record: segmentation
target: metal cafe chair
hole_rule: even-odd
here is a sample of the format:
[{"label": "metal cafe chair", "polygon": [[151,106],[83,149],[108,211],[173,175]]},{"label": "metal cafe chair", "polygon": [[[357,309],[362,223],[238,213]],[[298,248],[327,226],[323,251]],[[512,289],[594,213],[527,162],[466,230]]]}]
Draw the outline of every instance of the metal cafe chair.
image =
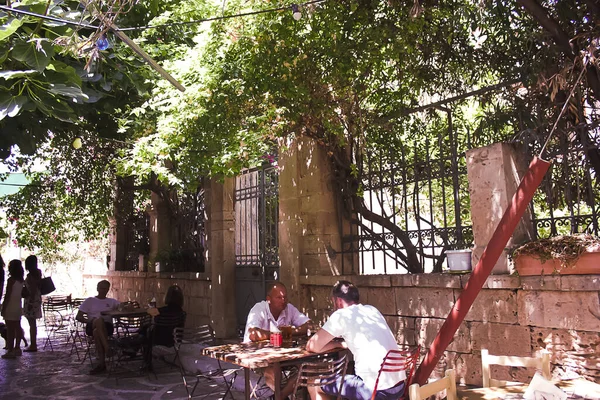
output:
[{"label": "metal cafe chair", "polygon": [[151,324],[152,318],[149,314],[138,316],[130,316],[118,317],[114,323],[115,335],[118,338],[122,337],[126,337],[138,334],[141,327],[146,325],[148,326]]},{"label": "metal cafe chair", "polygon": [[73,298],[70,304],[71,310],[69,332],[70,330],[71,347],[70,354],[76,353],[78,360],[81,360],[79,353],[81,351],[83,351],[85,356],[86,342],[85,334],[85,325],[78,321],[76,319],[77,312],[79,307],[85,299],[83,298]]},{"label": "metal cafe chair", "polygon": [[[173,339],[173,332],[174,328],[184,328],[187,314],[183,312],[180,314],[173,315],[165,314],[160,314],[154,317],[154,319],[148,333],[149,341],[147,348],[145,350],[150,354],[146,354],[146,358],[149,363],[152,364],[153,356],[153,350],[156,349],[164,354],[160,358],[162,361],[171,366],[176,366],[177,358],[177,354],[174,349],[174,342],[168,343],[164,343],[167,337]],[[166,356],[170,353],[174,358],[171,360],[167,360]]]},{"label": "metal cafe chair", "polygon": [[[234,398],[231,390],[238,373],[243,368],[224,368],[218,359],[218,369],[204,370],[198,369],[195,371],[187,371],[184,367],[181,356],[186,347],[194,351],[198,346],[205,347],[210,346],[215,344],[215,338],[213,328],[209,325],[202,325],[195,328],[176,328],[173,330],[176,358],[179,362],[181,377],[189,399],[193,397],[195,391],[201,380],[220,382],[221,381],[226,385],[226,391],[221,398],[226,398],[228,394],[232,399]],[[205,395],[205,397],[215,393],[221,389],[217,387],[212,392]]]},{"label": "metal cafe chair", "polygon": [[71,295],[67,296],[52,296],[46,297],[45,301],[42,304],[44,319],[44,323],[47,335],[43,348],[50,346],[50,350],[53,351],[53,340],[58,339],[65,343],[68,343],[70,339],[71,313]]},{"label": "metal cafe chair", "polygon": [[[152,320],[149,314],[137,316],[120,317],[115,321],[114,326],[113,340],[108,342],[113,351],[113,356],[109,371],[109,375],[114,375],[116,378],[129,375],[138,374],[143,371],[138,368],[134,368],[128,367],[133,363],[143,361],[144,352],[143,352],[145,337]],[[143,331],[144,335],[140,335]]]},{"label": "metal cafe chair", "polygon": [[[335,382],[338,376],[342,376],[340,387],[343,383],[343,379],[346,373],[348,362],[347,355],[343,354],[339,359],[333,359],[329,358],[318,361],[302,363],[299,369],[292,394],[292,400],[295,400],[298,389],[302,387],[318,387]],[[341,399],[340,394],[337,399]]]},{"label": "metal cafe chair", "polygon": [[498,365],[516,367],[525,367],[536,368],[542,371],[543,377],[549,380],[551,379],[550,362],[550,353],[543,351],[540,357],[526,357],[490,355],[487,349],[481,349],[483,387],[500,387],[507,386],[508,382],[491,378],[491,370],[490,365]]},{"label": "metal cafe chair", "polygon": [[409,400],[424,400],[429,398],[429,397],[446,390],[446,396],[447,400],[458,400],[456,385],[456,378],[454,370],[450,369],[445,371],[445,377],[434,382],[421,386],[417,383],[413,384],[409,387]]},{"label": "metal cafe chair", "polygon": [[394,372],[405,371],[406,377],[405,383],[410,382],[420,355],[420,346],[413,349],[393,350],[389,350],[384,358],[377,376],[373,392],[371,398],[371,400],[375,399],[380,377],[383,372]]}]

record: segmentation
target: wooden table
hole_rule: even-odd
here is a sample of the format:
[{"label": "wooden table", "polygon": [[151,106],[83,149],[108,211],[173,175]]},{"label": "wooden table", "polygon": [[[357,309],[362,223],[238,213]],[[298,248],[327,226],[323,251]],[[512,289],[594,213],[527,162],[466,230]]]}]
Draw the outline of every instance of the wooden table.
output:
[{"label": "wooden table", "polygon": [[203,349],[201,354],[213,358],[240,366],[244,368],[245,380],[245,393],[246,399],[250,399],[250,370],[269,367],[272,367],[274,371],[275,399],[280,399],[281,373],[281,367],[289,365],[299,364],[305,361],[309,358],[316,358],[321,357],[326,354],[332,354],[332,352],[320,354],[308,352],[305,348],[305,342],[295,347],[274,347],[267,341],[261,342],[232,344],[208,347]]},{"label": "wooden table", "polygon": [[[528,385],[519,385],[517,386],[510,386],[499,388],[482,388],[458,390],[458,400],[512,400],[523,399],[523,395]],[[568,394],[568,399],[573,399],[600,400],[600,385],[581,378],[578,379],[561,381],[553,383]]]},{"label": "wooden table", "polygon": [[147,310],[141,308],[137,308],[132,310],[115,310],[105,311],[101,312],[101,315],[110,316],[114,319],[121,318],[141,317],[147,315],[148,315]]}]

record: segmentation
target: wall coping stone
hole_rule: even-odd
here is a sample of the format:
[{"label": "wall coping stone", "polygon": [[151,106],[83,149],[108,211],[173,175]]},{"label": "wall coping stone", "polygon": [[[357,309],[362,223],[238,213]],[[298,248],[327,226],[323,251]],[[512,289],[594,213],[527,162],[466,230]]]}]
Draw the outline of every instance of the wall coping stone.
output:
[{"label": "wall coping stone", "polygon": [[[372,275],[347,275],[333,276],[317,275],[300,277],[300,284],[311,286],[331,286],[338,280],[349,280],[359,287],[430,287],[463,289],[472,274],[429,273],[425,274]],[[500,290],[504,289],[517,290],[515,289],[542,291],[597,291],[600,284],[600,275],[565,275],[561,276],[555,275],[533,276],[521,277],[517,275],[490,275],[482,287],[485,289]]]},{"label": "wall coping stone", "polygon": [[309,276],[305,275],[300,277],[299,282],[301,284],[313,286],[332,286],[339,280],[347,280],[359,287],[392,287],[391,280],[392,275],[340,275],[336,276],[324,275],[315,275]]},{"label": "wall coping stone", "polygon": [[106,275],[90,274],[83,274],[87,277],[98,276],[100,277],[105,276],[115,276],[127,278],[128,277],[134,278],[157,279],[176,279],[199,280],[210,281],[210,273],[202,272],[151,272],[129,271],[106,271]]}]

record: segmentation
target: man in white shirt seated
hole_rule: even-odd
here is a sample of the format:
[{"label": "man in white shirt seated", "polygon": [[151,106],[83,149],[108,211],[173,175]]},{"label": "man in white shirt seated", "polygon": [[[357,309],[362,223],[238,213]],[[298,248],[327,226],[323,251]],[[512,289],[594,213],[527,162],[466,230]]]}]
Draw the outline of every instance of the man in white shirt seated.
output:
[{"label": "man in white shirt seated", "polygon": [[[341,398],[349,399],[367,400],[371,398],[379,370],[384,358],[389,350],[397,350],[398,346],[394,337],[382,314],[373,306],[359,304],[359,290],[350,281],[338,281],[334,286],[332,292],[332,299],[336,310],[324,325],[307,343],[307,351],[320,352],[340,348],[340,343],[332,340],[338,337],[343,338],[347,348],[352,352],[355,363],[355,375],[346,375],[343,380],[343,385],[341,389]],[[375,399],[380,400],[401,398],[404,390],[406,375],[404,370],[397,372],[383,372],[379,379],[378,388]],[[312,399],[322,399],[335,398],[340,390],[341,376],[339,380],[333,384],[323,386],[320,388],[312,387],[308,389]]]},{"label": "man in white shirt seated", "polygon": [[100,313],[117,309],[120,303],[118,300],[106,297],[110,287],[110,282],[106,280],[102,280],[97,285],[98,296],[86,298],[80,306],[75,319],[86,324],[86,334],[93,337],[95,341],[99,364],[90,371],[91,375],[99,374],[106,371],[106,355],[109,349],[108,336],[112,335],[114,330],[111,316],[105,316]]},{"label": "man in white shirt seated", "polygon": [[[265,301],[258,302],[250,311],[247,320],[243,342],[253,342],[270,339],[271,326],[277,327],[286,326],[293,327],[292,331],[292,335],[306,335],[307,330],[310,320],[307,316],[303,314],[287,300],[287,288],[280,282],[273,282],[268,287],[269,289]],[[281,390],[282,399],[286,397],[292,393],[294,384],[294,380],[292,376]],[[266,368],[264,372],[266,384],[274,391],[274,376],[272,368]]]}]

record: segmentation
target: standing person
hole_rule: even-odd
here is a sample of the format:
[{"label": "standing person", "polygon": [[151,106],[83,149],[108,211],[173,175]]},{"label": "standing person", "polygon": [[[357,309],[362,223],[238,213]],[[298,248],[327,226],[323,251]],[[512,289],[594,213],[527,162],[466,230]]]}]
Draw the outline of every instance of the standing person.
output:
[{"label": "standing person", "polygon": [[[344,338],[345,346],[352,352],[355,362],[355,375],[345,375],[341,392],[341,398],[367,400],[371,398],[379,370],[384,358],[389,350],[397,350],[398,346],[392,333],[383,316],[374,306],[359,304],[359,291],[351,282],[342,280],[335,284],[332,291],[332,300],[336,310],[322,327],[308,342],[306,347],[309,352],[321,352],[341,347],[339,343],[332,341],[337,337]],[[406,375],[404,371],[398,372],[385,372],[381,374],[375,399],[380,400],[401,398],[404,390]],[[309,388],[309,392],[312,399],[322,399],[335,398],[340,390],[341,376],[338,381],[318,388],[314,387]]]},{"label": "standing person", "polygon": [[5,264],[2,257],[0,255],[0,305],[2,302],[2,298],[4,286],[5,279],[5,275],[4,268]]},{"label": "standing person", "polygon": [[114,333],[114,327],[112,323],[112,317],[102,315],[102,311],[109,311],[117,309],[120,303],[118,300],[107,297],[110,287],[110,282],[106,280],[102,280],[97,285],[98,296],[86,298],[80,306],[75,319],[86,324],[86,335],[93,336],[99,361],[99,364],[90,371],[90,375],[96,375],[106,371],[106,357],[109,350],[108,337]]},{"label": "standing person", "polygon": [[[278,326],[296,326],[292,331],[292,335],[306,335],[310,319],[287,301],[287,290],[284,284],[280,282],[274,282],[270,285],[265,301],[258,302],[250,311],[247,320],[244,338],[244,342],[257,341],[265,340],[270,338],[270,329],[271,325]],[[281,390],[281,397],[285,398],[291,394],[295,383],[294,374],[292,374]],[[269,367],[264,369],[265,382],[273,391],[275,387],[274,383],[275,379],[273,368]]]},{"label": "standing person", "polygon": [[40,270],[38,267],[38,261],[36,255],[29,255],[25,261],[25,269],[29,272],[25,280],[25,284],[29,292],[29,296],[25,298],[23,308],[23,314],[26,318],[29,324],[30,330],[30,345],[23,351],[28,352],[37,352],[37,330],[36,319],[40,319],[42,316],[42,301],[40,288],[42,275]]},{"label": "standing person", "polygon": [[24,272],[21,261],[16,259],[9,262],[8,269],[10,276],[7,282],[5,299],[2,305],[1,313],[6,323],[7,333],[7,352],[0,357],[7,359],[11,359],[23,355],[20,347],[20,343],[22,335],[22,329],[20,323],[22,312],[21,298],[24,284]]}]

